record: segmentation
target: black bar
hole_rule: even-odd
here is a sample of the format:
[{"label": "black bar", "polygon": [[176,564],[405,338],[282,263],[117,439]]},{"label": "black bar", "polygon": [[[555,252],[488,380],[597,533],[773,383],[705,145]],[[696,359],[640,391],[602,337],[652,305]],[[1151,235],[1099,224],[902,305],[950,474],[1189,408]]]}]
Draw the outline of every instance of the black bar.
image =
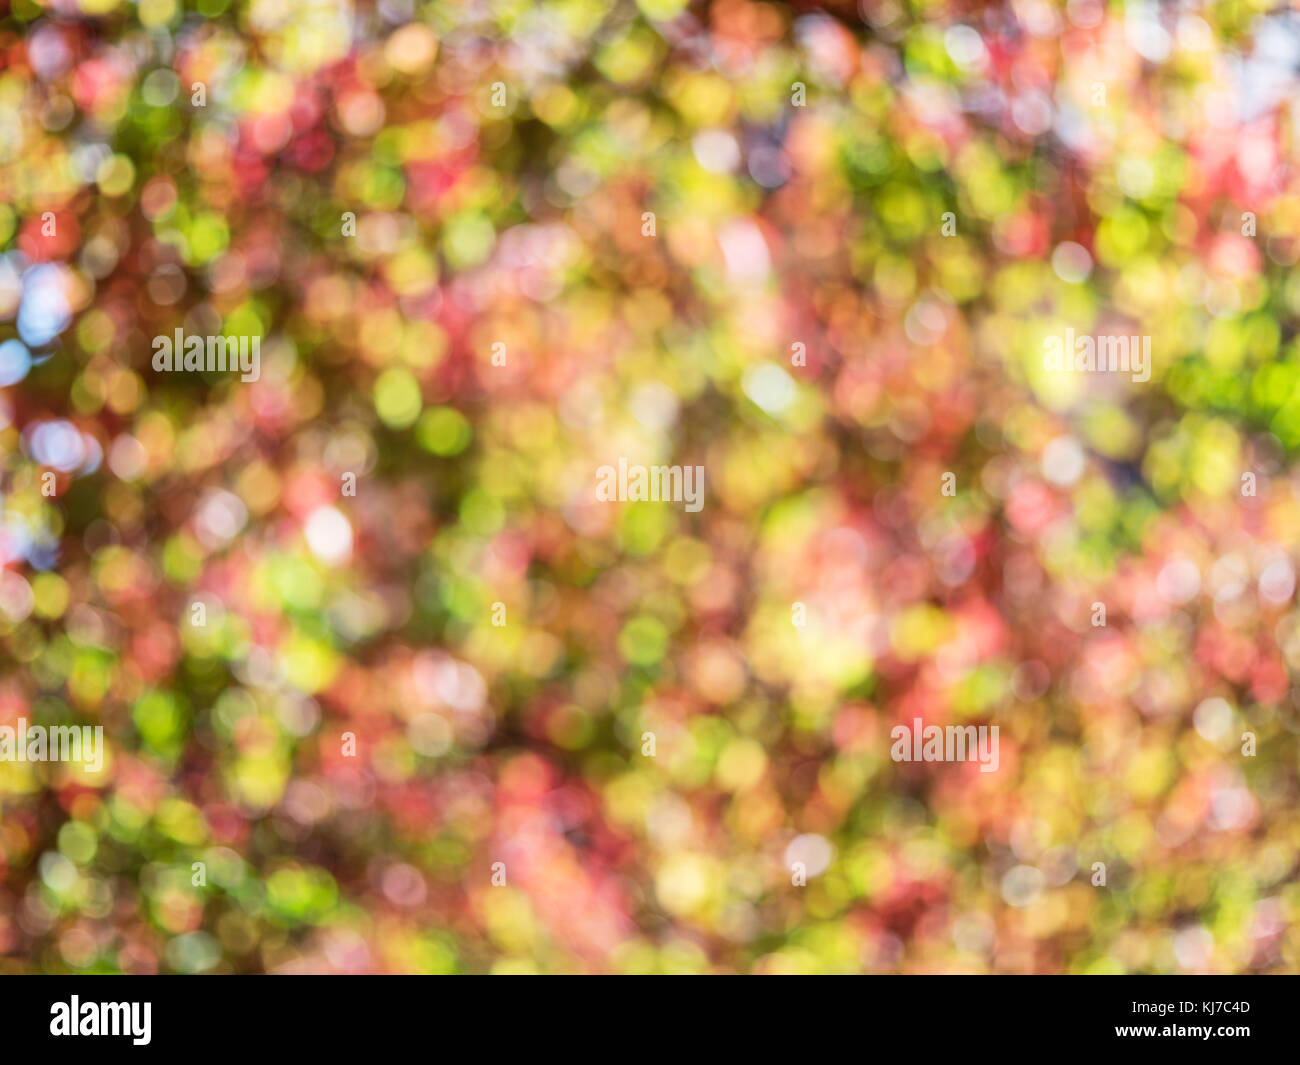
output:
[{"label": "black bar", "polygon": [[[346,1053],[410,1045],[481,1052],[497,1060],[502,1052],[539,1052],[545,1044],[576,1053],[638,1048],[666,1054],[716,1047],[722,1053],[754,1044],[765,1053],[825,1053],[842,1040],[865,1057],[892,1044],[933,1052],[1011,1051],[1017,1054],[1101,1050],[1186,1053],[1197,1048],[1213,1053],[1291,1051],[1296,983],[1293,979],[1214,977],[860,977],[808,985],[785,980],[710,982],[706,989],[655,986],[641,979],[632,986],[597,980],[530,983],[412,977],[17,977],[1,982],[6,1052],[94,1051],[110,1043],[131,1055],[181,1052],[224,1045],[227,1053],[322,1053],[334,1061]],[[69,1013],[75,995],[82,1024],[127,1017],[121,1008],[104,1014],[101,1003],[135,1003],[132,1031],[141,1032],[148,1002],[147,1042],[133,1034],[51,1034]]]}]

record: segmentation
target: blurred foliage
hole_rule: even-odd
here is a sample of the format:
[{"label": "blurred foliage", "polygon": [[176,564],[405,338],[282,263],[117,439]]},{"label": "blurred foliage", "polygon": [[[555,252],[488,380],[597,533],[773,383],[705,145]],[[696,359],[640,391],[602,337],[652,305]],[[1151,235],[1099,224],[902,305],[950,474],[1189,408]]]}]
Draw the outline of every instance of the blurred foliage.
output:
[{"label": "blurred foliage", "polygon": [[[0,33],[0,723],[102,725],[109,750],[100,774],[72,764],[0,762],[0,972],[1249,972],[1300,968],[1296,554],[1300,520],[1300,180],[1294,124],[1300,22],[1262,2],[749,3],[258,0],[10,0]],[[1000,765],[892,762],[890,729],[914,721],[999,726]],[[1151,337],[1151,380],[1046,370],[1043,343],[1065,333]],[[596,469],[619,462],[705,467],[705,506],[596,500]],[[260,336],[260,378],[153,370],[154,336]]]}]

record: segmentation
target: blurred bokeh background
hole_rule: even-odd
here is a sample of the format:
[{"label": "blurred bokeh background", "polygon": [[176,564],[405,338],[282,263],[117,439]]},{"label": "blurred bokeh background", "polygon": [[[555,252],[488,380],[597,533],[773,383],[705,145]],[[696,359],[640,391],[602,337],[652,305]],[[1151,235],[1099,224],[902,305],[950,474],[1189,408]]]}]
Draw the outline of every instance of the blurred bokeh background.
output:
[{"label": "blurred bokeh background", "polygon": [[[5,0],[0,39],[0,723],[103,725],[109,752],[101,774],[59,764],[0,763],[0,972],[1268,972],[1300,968],[1297,542],[1300,526],[1298,16],[1265,3],[870,2],[159,0]],[[1044,372],[1042,338],[1065,330],[1152,337],[1152,379]],[[890,728],[914,720],[1000,727],[1000,768],[890,761]],[[262,337],[261,379],[152,370],[152,338],[175,331]],[[619,461],[705,466],[705,507],[596,501],[596,468]]]}]

